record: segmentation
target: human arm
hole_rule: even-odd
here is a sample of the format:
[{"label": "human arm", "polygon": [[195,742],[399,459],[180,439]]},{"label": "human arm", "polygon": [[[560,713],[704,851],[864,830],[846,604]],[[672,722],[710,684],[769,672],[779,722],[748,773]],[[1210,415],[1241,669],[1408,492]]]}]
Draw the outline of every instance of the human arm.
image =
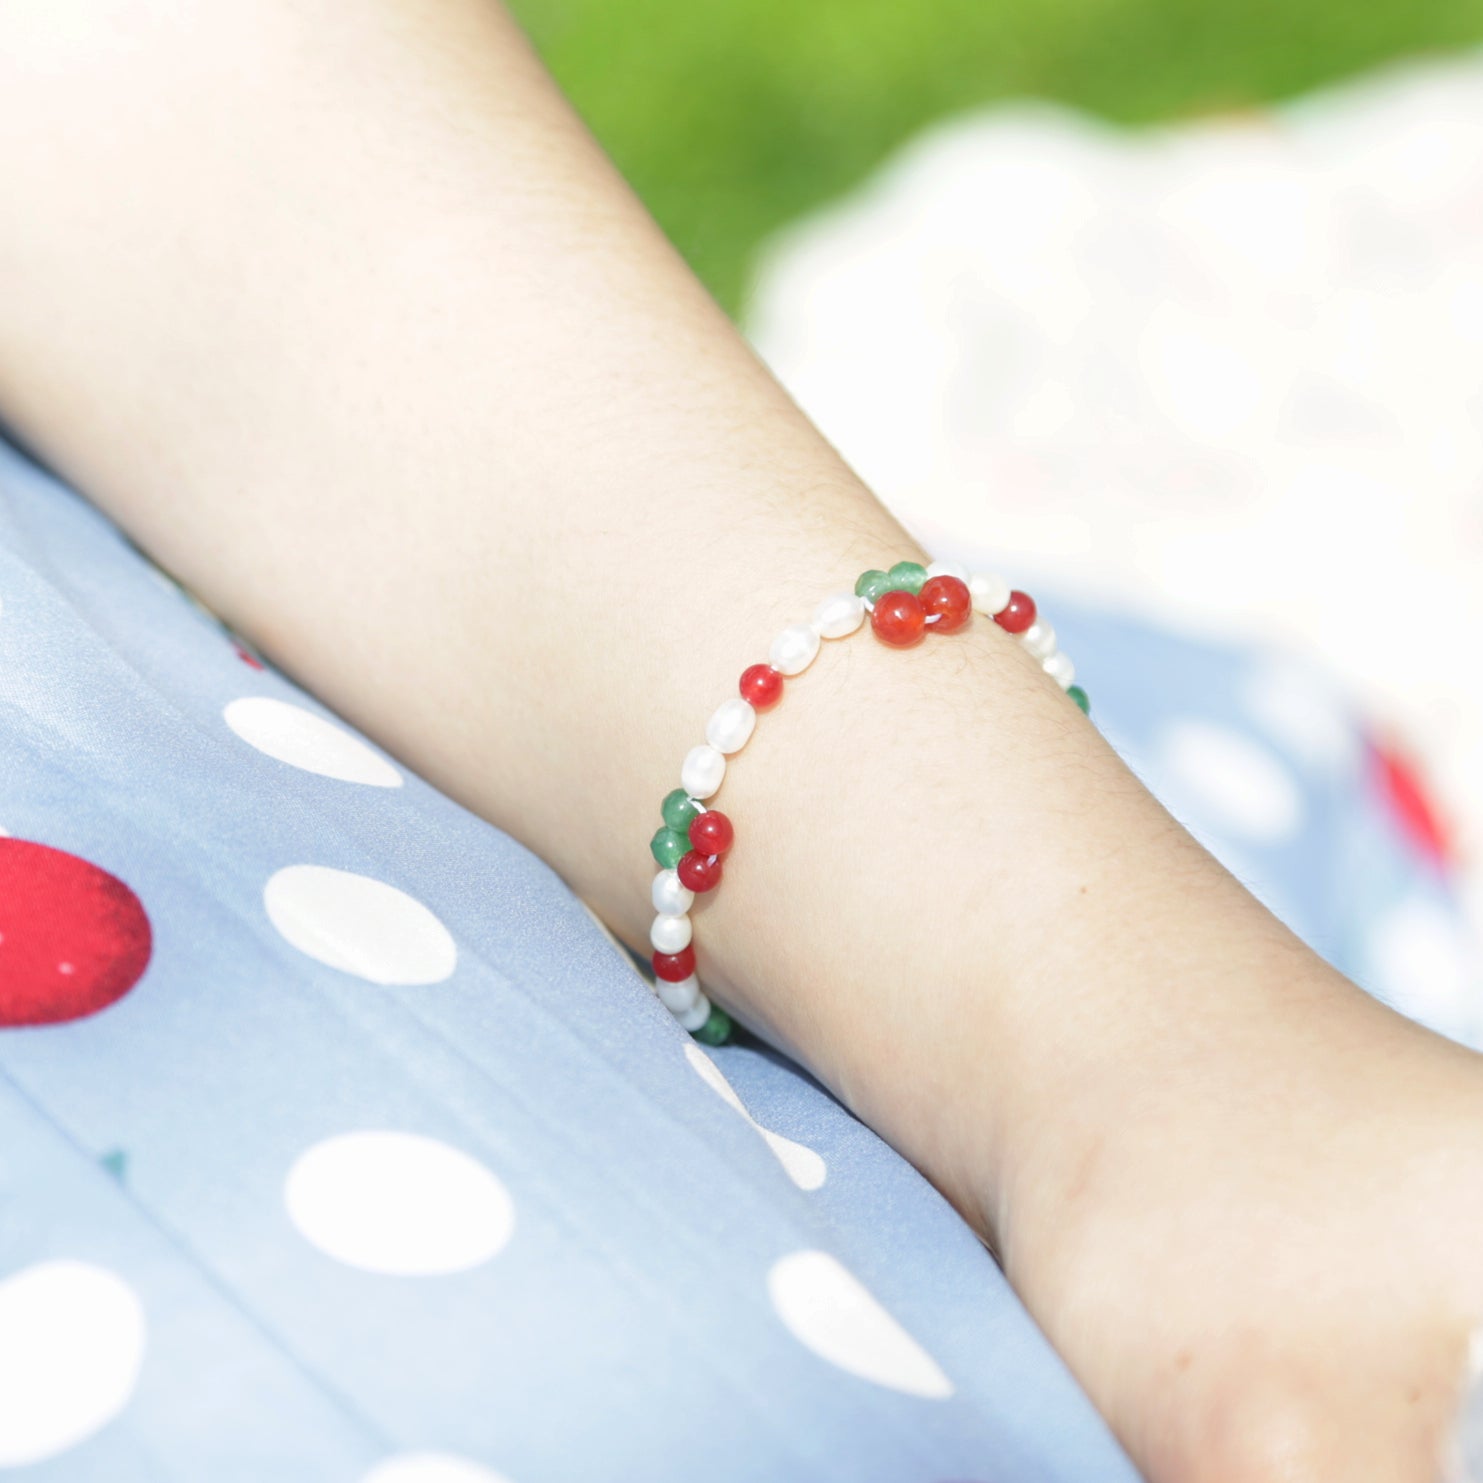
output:
[{"label": "human arm", "polygon": [[[778,630],[867,568],[917,554],[908,537],[789,401],[693,279],[564,103],[506,15],[474,1],[182,5],[11,2],[0,27],[0,409],[40,451],[275,661],[422,774],[538,851],[631,943],[645,940],[655,809],[706,717]],[[743,833],[700,929],[701,971],[720,999],[806,1062],[847,1104],[919,1165],[1002,1253],[1019,1288],[1110,1412],[1121,1408],[1107,1339],[1077,1347],[1087,1242],[1108,1243],[1108,1186],[1159,1189],[1349,1111],[1356,1054],[1374,1097],[1424,1079],[1473,1099],[1472,1061],[1379,1009],[1299,944],[1165,814],[1051,682],[990,624],[902,654],[860,638],[830,646],[756,735],[726,781],[725,805]],[[1362,1119],[1334,1148],[1382,1135]]]}]

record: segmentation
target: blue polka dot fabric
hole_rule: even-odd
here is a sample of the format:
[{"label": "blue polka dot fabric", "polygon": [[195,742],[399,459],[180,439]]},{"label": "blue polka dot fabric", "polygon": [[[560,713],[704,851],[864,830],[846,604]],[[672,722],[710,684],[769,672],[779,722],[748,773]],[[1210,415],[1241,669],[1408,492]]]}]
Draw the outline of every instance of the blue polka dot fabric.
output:
[{"label": "blue polka dot fabric", "polygon": [[[796,1068],[755,1045],[706,1050],[681,1033],[627,958],[548,868],[515,842],[437,793],[268,667],[158,573],[91,505],[0,444],[0,1364],[0,1473],[43,1482],[548,1483],[573,1479],[892,1483],[1132,1483],[1135,1472],[978,1242],[927,1182]],[[1476,1029],[1476,979],[1410,986],[1404,969],[1420,946],[1434,964],[1457,923],[1443,867],[1424,850],[1425,816],[1395,765],[1380,789],[1372,747],[1313,677],[1252,654],[1219,652],[1066,608],[1057,618],[1113,740],[1236,871],[1342,967],[1454,1034]]]},{"label": "blue polka dot fabric", "polygon": [[1317,667],[1290,656],[1252,648],[1189,641],[1118,617],[1087,611],[1058,597],[1053,600],[1057,628],[1093,690],[1098,726],[1154,793],[1258,898],[1331,963],[1395,1009],[1462,1043],[1483,1047],[1483,967],[1475,938],[1461,906],[1444,813],[1433,800],[1414,760],[1362,717]]}]

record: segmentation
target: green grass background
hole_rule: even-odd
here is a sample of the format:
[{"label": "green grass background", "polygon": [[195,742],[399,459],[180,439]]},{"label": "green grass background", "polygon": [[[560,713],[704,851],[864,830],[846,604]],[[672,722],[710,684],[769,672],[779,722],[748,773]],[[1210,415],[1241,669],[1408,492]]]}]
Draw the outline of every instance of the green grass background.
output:
[{"label": "green grass background", "polygon": [[889,152],[932,120],[1000,98],[1030,96],[1069,102],[1118,122],[1142,122],[1262,105],[1396,57],[1483,42],[1483,0],[941,0],[512,0],[516,11],[569,96],[684,254],[730,311],[739,309],[756,247],[777,226],[850,188]]}]

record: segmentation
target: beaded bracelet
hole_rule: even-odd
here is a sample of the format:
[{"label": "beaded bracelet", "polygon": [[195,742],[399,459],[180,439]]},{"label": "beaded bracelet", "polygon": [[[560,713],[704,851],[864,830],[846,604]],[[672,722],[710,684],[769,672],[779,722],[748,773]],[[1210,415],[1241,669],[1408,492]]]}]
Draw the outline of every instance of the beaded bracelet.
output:
[{"label": "beaded bracelet", "polygon": [[972,574],[957,563],[901,561],[886,571],[872,569],[860,575],[853,592],[824,599],[808,624],[793,624],[776,636],[767,662],[752,665],[740,676],[739,695],[722,703],[706,726],[706,742],[691,749],[681,768],[681,785],[663,798],[662,825],[649,844],[660,869],[651,886],[656,917],[651,932],[656,994],[685,1030],[704,1043],[718,1045],[728,1040],[734,1025],[724,1010],[711,1003],[698,982],[689,911],[696,895],[712,891],[721,881],[723,859],[735,839],[730,818],[706,803],[720,790],[730,755],[740,751],[752,734],[758,712],[774,707],[783,695],[784,680],[802,674],[818,653],[822,639],[841,639],[858,631],[868,613],[875,636],[890,647],[909,648],[919,643],[930,629],[944,635],[965,627],[977,610],[1019,640],[1086,714],[1090,708],[1086,692],[1074,683],[1074,666],[1058,649],[1053,628],[1039,616],[1033,599],[992,574]]}]

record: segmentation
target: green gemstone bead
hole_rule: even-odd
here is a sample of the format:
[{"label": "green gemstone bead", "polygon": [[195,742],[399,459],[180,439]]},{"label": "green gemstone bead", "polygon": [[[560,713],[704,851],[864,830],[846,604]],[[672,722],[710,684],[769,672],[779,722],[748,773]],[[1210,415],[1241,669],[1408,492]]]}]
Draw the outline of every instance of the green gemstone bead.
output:
[{"label": "green gemstone bead", "polygon": [[1084,713],[1089,715],[1090,709],[1089,698],[1086,691],[1079,685],[1073,685],[1068,688],[1067,693]]},{"label": "green gemstone bead", "polygon": [[855,594],[873,605],[884,593],[893,590],[891,580],[887,573],[878,569],[871,569],[861,574],[855,585]]},{"label": "green gemstone bead", "polygon": [[690,847],[688,837],[668,827],[663,827],[654,834],[650,846],[652,855],[662,868],[673,869]]},{"label": "green gemstone bead", "polygon": [[927,570],[917,562],[903,561],[895,564],[887,574],[891,585],[887,590],[905,591],[917,595],[927,580]]},{"label": "green gemstone bead", "polygon": [[676,788],[666,795],[661,806],[661,812],[666,826],[671,830],[681,835],[687,835],[690,824],[694,818],[704,811],[703,806],[687,794],[683,788]]},{"label": "green gemstone bead", "polygon": [[725,1043],[732,1035],[733,1023],[728,1014],[718,1006],[713,1005],[706,1021],[698,1030],[692,1032],[693,1038],[707,1045],[718,1046]]}]

